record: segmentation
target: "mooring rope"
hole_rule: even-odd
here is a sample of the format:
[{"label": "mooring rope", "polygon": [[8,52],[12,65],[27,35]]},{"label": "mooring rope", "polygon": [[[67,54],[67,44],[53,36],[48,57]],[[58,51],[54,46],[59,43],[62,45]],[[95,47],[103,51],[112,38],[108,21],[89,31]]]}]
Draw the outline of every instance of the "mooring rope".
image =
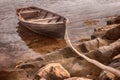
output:
[{"label": "mooring rope", "polygon": [[72,51],[75,51],[79,56],[83,58],[87,61],[93,64],[101,69],[105,71],[111,72],[112,73],[118,77],[120,77],[120,70],[118,70],[109,66],[107,66],[95,60],[88,57],[81,53],[73,46],[71,41],[69,37],[67,29],[66,30],[66,34],[65,39],[66,37],[66,42],[68,45],[69,46],[74,50]]}]

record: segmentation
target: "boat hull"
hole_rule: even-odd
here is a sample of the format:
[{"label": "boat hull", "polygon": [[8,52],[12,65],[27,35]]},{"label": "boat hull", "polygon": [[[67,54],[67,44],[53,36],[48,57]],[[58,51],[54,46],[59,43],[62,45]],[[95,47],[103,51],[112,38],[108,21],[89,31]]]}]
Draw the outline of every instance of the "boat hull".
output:
[{"label": "boat hull", "polygon": [[39,8],[33,7],[26,7],[28,8],[23,8],[17,9],[17,15],[20,22],[20,24],[24,25],[26,27],[32,31],[46,36],[54,38],[59,38],[63,39],[65,36],[66,24],[68,21],[69,20],[64,17],[55,13]]},{"label": "boat hull", "polygon": [[65,24],[62,23],[58,24],[38,24],[28,23],[20,21],[20,24],[24,25],[24,26],[32,31],[41,35],[42,35],[53,38],[64,39],[65,35],[65,31],[66,29]]}]

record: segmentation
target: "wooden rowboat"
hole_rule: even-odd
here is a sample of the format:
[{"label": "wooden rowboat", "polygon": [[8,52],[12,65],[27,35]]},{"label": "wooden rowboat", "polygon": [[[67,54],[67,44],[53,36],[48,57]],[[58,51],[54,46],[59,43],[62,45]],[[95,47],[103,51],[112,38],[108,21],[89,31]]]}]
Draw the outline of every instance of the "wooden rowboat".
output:
[{"label": "wooden rowboat", "polygon": [[26,7],[28,8],[23,8],[17,9],[17,15],[20,22],[20,23],[29,29],[37,33],[45,35],[49,37],[56,38],[64,38],[65,34],[66,26],[66,24],[68,21],[69,20],[64,17],[55,13],[39,8],[33,7]]}]

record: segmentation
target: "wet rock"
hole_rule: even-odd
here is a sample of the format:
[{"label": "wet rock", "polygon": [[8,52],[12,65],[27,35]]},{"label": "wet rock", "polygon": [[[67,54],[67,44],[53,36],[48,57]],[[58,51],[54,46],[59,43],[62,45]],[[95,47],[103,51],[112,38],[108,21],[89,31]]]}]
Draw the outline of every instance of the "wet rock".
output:
[{"label": "wet rock", "polygon": [[73,78],[63,79],[66,80],[93,80],[91,79],[79,77],[71,77]]},{"label": "wet rock", "polygon": [[[100,73],[99,79],[102,80],[120,80],[120,77],[118,77],[115,75],[109,72],[103,71]],[[120,70],[120,58],[117,58],[113,60],[109,65],[110,66],[119,70]]]},{"label": "wet rock", "polygon": [[111,40],[115,40],[119,38],[120,38],[120,36],[117,34],[119,34],[120,24],[112,24],[114,25],[109,25],[101,27],[95,29],[94,32],[91,37],[94,38],[100,37]]},{"label": "wet rock", "polygon": [[120,39],[116,41],[107,46],[104,46],[97,49],[95,53],[96,57],[98,58],[100,62],[106,62],[104,63],[109,62],[113,59],[112,58],[119,54],[120,50]]},{"label": "wet rock", "polygon": [[113,20],[108,20],[107,23],[107,25],[115,24],[119,24],[120,22],[120,16],[116,16],[118,17],[111,19]]},{"label": "wet rock", "polygon": [[84,52],[88,52],[92,50],[94,50],[102,46],[107,45],[108,45],[108,42],[100,38],[98,38],[84,42],[80,45],[79,44],[79,48],[81,48],[81,51]]},{"label": "wet rock", "polygon": [[116,40],[120,38],[120,34],[119,36],[120,32],[120,25],[116,26],[116,27],[112,29],[107,31],[105,35],[102,37],[110,40]]},{"label": "wet rock", "polygon": [[53,63],[49,64],[44,67],[40,69],[36,75],[36,76],[40,78],[44,78],[48,80],[62,80],[70,77],[70,75],[68,71],[63,68],[61,64],[57,63]]}]

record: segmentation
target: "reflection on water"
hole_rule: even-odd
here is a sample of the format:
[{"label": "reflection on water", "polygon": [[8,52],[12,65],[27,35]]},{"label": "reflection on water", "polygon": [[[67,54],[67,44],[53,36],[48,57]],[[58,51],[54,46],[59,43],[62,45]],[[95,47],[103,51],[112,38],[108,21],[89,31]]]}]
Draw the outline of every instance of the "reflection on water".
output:
[{"label": "reflection on water", "polygon": [[58,49],[66,47],[66,43],[65,40],[58,40],[44,36],[37,34],[31,31],[24,26],[22,24],[18,23],[20,25],[16,28],[18,29],[17,32],[18,32],[20,37],[26,42],[27,46],[37,52],[42,53],[48,53],[52,51],[54,51]]}]

